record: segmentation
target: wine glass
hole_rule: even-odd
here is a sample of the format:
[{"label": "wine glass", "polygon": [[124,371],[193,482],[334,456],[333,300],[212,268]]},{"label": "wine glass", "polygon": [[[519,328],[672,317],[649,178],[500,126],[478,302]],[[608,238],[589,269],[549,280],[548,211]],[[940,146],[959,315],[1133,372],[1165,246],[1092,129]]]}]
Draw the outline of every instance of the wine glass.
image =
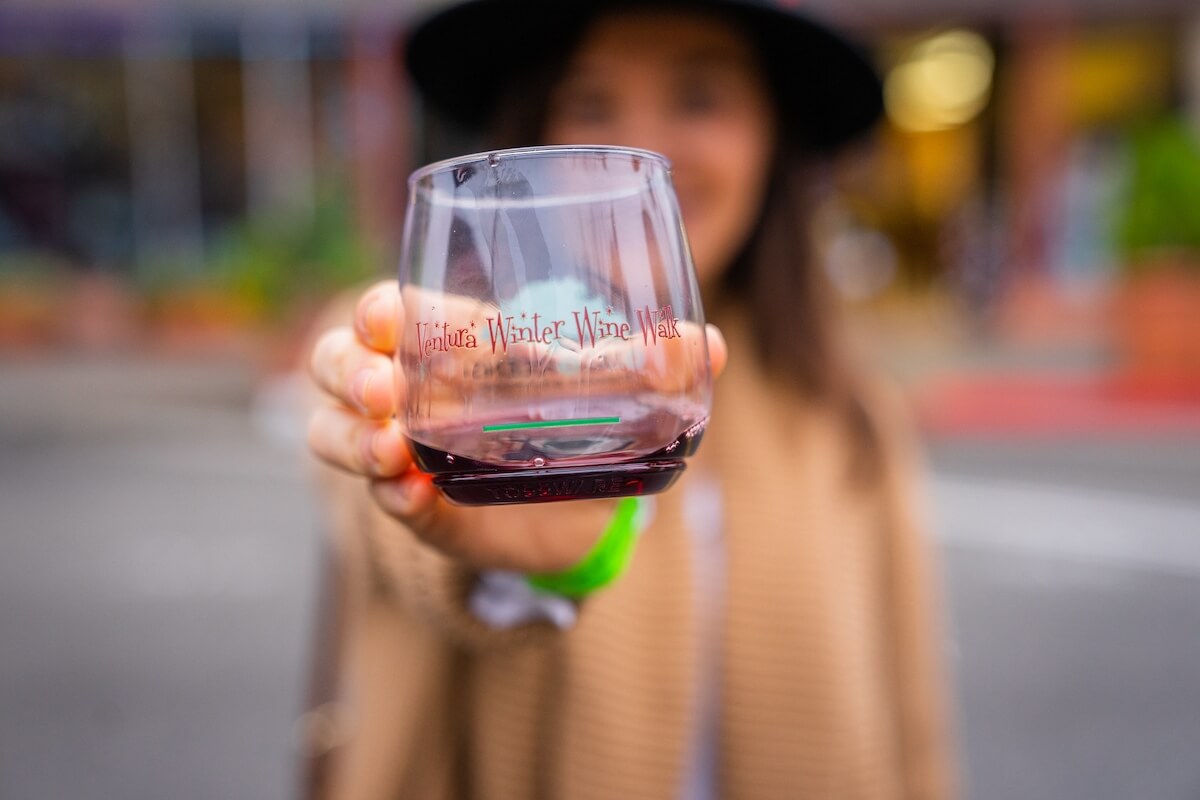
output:
[{"label": "wine glass", "polygon": [[698,445],[710,411],[712,381],[699,291],[666,158],[650,151],[605,146],[553,146],[494,151],[438,162],[411,175],[399,278],[403,319],[397,356],[407,399],[401,417],[417,466],[434,476],[434,484],[454,503],[482,505],[651,494],[671,486]]}]

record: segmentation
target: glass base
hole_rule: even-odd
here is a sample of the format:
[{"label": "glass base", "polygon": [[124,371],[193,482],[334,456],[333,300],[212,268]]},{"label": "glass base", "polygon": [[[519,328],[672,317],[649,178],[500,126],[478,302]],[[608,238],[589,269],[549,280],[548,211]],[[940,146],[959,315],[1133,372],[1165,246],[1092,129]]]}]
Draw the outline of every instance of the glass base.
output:
[{"label": "glass base", "polygon": [[450,501],[462,505],[496,505],[551,502],[567,500],[649,495],[664,491],[676,481],[685,468],[683,460],[656,460],[595,466],[484,472],[435,476],[433,483]]}]

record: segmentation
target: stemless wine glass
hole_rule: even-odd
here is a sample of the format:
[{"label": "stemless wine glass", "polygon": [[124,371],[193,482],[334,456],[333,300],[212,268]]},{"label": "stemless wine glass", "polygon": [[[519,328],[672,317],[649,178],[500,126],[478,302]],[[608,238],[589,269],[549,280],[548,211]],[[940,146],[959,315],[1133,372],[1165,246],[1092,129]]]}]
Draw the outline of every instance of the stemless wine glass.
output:
[{"label": "stemless wine glass", "polygon": [[618,147],[564,146],[502,150],[435,163],[412,174],[400,272],[402,319],[397,354],[408,401],[401,417],[416,462],[451,501],[474,505],[533,502],[656,493],[673,483],[698,445],[711,407],[711,374],[699,292],[666,159],[653,152]]}]

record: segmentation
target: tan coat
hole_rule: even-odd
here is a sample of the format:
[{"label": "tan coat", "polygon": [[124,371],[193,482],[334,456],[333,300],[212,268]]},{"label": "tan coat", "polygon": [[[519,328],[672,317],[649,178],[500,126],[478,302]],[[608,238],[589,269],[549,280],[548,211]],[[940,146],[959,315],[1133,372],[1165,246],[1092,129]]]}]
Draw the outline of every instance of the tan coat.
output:
[{"label": "tan coat", "polygon": [[[732,348],[729,369],[718,385],[713,417],[695,467],[713,470],[721,485],[726,570],[718,686],[721,796],[728,798],[941,798],[951,796],[937,634],[930,618],[929,560],[913,506],[911,448],[894,412],[875,409],[888,454],[881,482],[867,487],[848,481],[849,443],[826,409],[798,406],[767,386],[736,327],[726,330]],[[333,796],[339,800],[475,798],[661,799],[678,798],[696,717],[698,646],[692,544],[682,523],[678,488],[664,494],[628,572],[618,583],[585,601],[576,627],[563,633],[540,625],[507,632],[492,631],[475,621],[463,605],[472,577],[420,543],[368,501],[361,481],[339,478],[331,506],[354,586],[347,665],[348,694],[358,725],[335,763]]]}]

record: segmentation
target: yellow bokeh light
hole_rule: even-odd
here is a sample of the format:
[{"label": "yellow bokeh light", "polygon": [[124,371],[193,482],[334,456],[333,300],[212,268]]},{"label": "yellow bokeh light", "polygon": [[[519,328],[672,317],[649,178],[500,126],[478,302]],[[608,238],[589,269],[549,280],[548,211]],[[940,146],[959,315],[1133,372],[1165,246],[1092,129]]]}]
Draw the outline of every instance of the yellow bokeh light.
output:
[{"label": "yellow bokeh light", "polygon": [[889,118],[901,129],[919,132],[943,130],[964,124],[978,115],[986,105],[990,96],[994,63],[992,50],[981,36],[965,30],[952,30],[930,37],[914,47],[909,58],[890,71],[885,84],[885,100]]}]

